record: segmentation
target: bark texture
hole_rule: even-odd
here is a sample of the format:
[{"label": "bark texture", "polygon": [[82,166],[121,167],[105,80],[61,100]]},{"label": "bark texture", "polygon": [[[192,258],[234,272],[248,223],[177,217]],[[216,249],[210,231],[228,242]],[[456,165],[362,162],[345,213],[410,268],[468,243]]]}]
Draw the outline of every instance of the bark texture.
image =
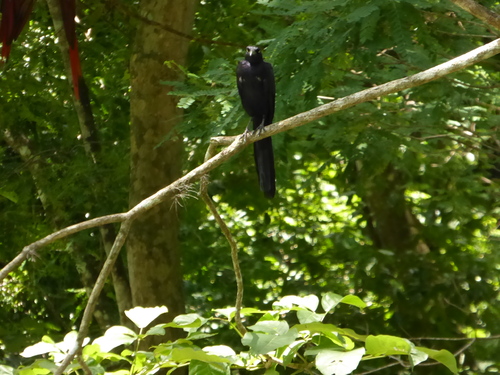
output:
[{"label": "bark texture", "polygon": [[[151,23],[141,21],[138,27],[131,62],[131,175],[130,206],[134,206],[139,202],[181,176],[182,152],[182,141],[176,134],[174,128],[181,118],[182,112],[176,107],[177,101],[175,97],[167,95],[171,88],[160,81],[181,79],[177,71],[168,67],[164,62],[172,61],[178,64],[185,64],[189,40],[168,32],[156,26],[155,23],[165,24],[184,33],[189,33],[193,23],[195,2],[191,0],[143,0],[140,5],[141,16],[151,20]],[[152,209],[149,214],[136,220],[133,225],[127,242],[127,253],[133,304],[137,306],[153,306],[166,305],[170,312],[162,320],[171,320],[174,316],[184,312],[184,304],[178,236],[178,219],[174,202],[166,202]],[[167,332],[167,339],[175,339],[179,330]]]}]

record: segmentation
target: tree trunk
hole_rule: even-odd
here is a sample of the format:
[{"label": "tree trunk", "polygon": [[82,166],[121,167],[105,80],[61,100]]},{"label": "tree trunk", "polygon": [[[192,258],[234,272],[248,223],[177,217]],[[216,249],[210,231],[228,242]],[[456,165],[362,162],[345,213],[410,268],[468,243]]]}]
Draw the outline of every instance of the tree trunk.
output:
[{"label": "tree trunk", "polygon": [[[151,20],[151,24],[141,19],[137,32],[131,60],[131,171],[130,205],[133,206],[143,199],[180,177],[183,155],[182,141],[176,134],[174,128],[181,118],[182,112],[176,107],[177,101],[175,97],[167,95],[171,88],[160,81],[180,79],[177,72],[167,66],[165,61],[173,61],[178,64],[185,63],[189,43],[188,39],[177,36],[154,25],[158,23],[188,34],[192,27],[194,15],[194,0],[142,0],[141,5],[141,16]],[[178,219],[174,202],[170,202],[152,210],[150,214],[135,221],[130,232],[127,245],[127,253],[133,305],[146,307],[164,305],[168,307],[170,313],[163,317],[163,321],[170,321],[175,316],[184,312],[183,289],[178,237]],[[173,330],[168,332],[166,339],[175,339],[181,333]]]}]

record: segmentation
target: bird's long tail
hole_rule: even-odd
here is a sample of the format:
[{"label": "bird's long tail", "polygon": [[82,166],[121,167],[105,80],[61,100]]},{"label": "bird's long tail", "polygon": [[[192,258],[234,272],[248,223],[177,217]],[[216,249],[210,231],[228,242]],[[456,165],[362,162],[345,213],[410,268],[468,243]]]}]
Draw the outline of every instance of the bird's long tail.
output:
[{"label": "bird's long tail", "polygon": [[[271,137],[267,137],[254,143],[254,157],[261,191],[263,191],[266,197],[271,198],[275,197],[276,187],[274,161],[274,157]],[[253,124],[255,129],[262,125],[262,121],[257,121],[254,117]]]}]

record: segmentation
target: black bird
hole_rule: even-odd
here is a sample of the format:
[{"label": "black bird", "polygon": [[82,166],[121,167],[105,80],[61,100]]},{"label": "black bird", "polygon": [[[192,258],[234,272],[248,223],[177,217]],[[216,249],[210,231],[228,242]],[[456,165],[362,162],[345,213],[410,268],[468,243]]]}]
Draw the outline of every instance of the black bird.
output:
[{"label": "black bird", "polygon": [[[272,65],[264,61],[260,49],[254,46],[247,46],[246,51],[245,60],[240,61],[236,70],[237,82],[238,91],[242,102],[243,107],[247,113],[252,119],[254,130],[262,131],[266,125],[272,124],[275,110],[275,83],[273,69]],[[254,143],[254,157],[259,180],[260,188],[268,198],[274,197],[276,189],[275,179],[274,158],[271,137],[267,137]]]}]

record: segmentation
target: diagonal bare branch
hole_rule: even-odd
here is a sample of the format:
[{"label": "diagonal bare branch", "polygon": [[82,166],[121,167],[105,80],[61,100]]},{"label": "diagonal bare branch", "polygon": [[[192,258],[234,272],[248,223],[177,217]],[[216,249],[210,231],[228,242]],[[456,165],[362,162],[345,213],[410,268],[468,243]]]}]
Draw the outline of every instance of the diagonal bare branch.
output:
[{"label": "diagonal bare branch", "polygon": [[182,190],[182,187],[190,184],[198,180],[204,175],[222,164],[241,151],[250,144],[263,138],[301,126],[326,116],[354,106],[361,103],[373,100],[386,95],[421,85],[440,78],[480,62],[500,53],[500,38],[451,60],[422,72],[361,91],[357,93],[341,98],[268,126],[259,134],[253,133],[231,137],[215,137],[214,142],[218,144],[230,144],[229,146],[179,179],[142,201],[126,213],[109,215],[76,224],[49,235],[25,247],[18,256],[0,271],[0,282],[10,272],[21,264],[31,254],[43,247],[57,240],[86,229],[106,224],[120,222],[131,219],[143,214]]}]

